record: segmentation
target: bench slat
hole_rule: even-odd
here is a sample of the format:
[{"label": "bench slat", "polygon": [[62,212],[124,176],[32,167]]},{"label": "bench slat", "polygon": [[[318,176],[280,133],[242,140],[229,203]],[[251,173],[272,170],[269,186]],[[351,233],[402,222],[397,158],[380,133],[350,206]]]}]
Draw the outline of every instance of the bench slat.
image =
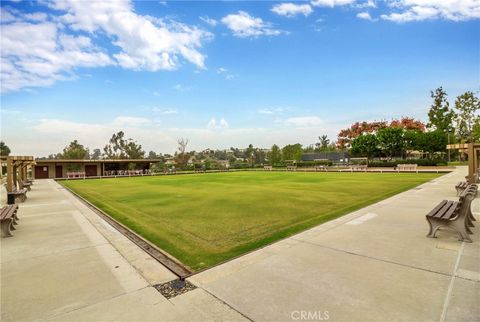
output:
[{"label": "bench slat", "polygon": [[450,206],[449,208],[440,218],[447,220],[453,217],[453,216],[456,212],[457,208],[459,208],[459,203],[455,202],[453,202]]},{"label": "bench slat", "polygon": [[443,201],[439,203],[436,207],[427,214],[428,217],[433,217],[441,208],[445,206],[445,205],[448,201],[447,200],[443,200]]}]

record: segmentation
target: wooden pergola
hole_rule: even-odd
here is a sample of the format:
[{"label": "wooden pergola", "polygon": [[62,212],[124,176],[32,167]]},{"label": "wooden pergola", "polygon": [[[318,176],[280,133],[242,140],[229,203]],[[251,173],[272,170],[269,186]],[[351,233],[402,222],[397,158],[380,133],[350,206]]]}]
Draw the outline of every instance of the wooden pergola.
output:
[{"label": "wooden pergola", "polygon": [[447,150],[457,150],[460,152],[467,153],[468,157],[468,172],[467,181],[470,183],[476,183],[478,179],[480,169],[479,159],[480,143],[465,143],[461,144],[451,144],[447,145]]},{"label": "wooden pergola", "polygon": [[33,156],[7,156],[5,161],[7,166],[7,180],[6,184],[7,196],[7,204],[14,204],[15,200],[14,195],[11,193],[17,189],[17,183],[19,189],[22,189],[24,182],[27,178],[28,171],[28,167],[34,165],[35,161]]}]

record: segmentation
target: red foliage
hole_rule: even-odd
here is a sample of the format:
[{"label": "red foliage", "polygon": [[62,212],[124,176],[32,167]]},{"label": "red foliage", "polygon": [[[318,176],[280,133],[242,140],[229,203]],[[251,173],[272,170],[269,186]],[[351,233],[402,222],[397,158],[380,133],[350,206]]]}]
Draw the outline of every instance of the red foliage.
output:
[{"label": "red foliage", "polygon": [[426,128],[426,125],[420,121],[408,117],[404,117],[399,120],[394,119],[389,124],[387,121],[359,122],[354,123],[350,128],[341,130],[338,135],[336,146],[340,148],[344,148],[348,146],[353,139],[363,134],[375,133],[379,130],[383,128],[390,127],[398,127],[402,128],[406,130],[415,130],[424,132]]}]

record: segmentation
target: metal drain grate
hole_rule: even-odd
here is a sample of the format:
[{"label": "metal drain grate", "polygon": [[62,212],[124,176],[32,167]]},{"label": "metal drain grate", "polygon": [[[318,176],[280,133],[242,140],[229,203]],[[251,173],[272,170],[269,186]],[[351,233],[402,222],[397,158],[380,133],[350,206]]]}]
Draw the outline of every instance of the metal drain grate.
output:
[{"label": "metal drain grate", "polygon": [[159,284],[152,286],[154,287],[165,297],[168,299],[172,298],[190,291],[196,289],[196,286],[185,280],[182,280],[179,279],[172,281],[163,284]]}]

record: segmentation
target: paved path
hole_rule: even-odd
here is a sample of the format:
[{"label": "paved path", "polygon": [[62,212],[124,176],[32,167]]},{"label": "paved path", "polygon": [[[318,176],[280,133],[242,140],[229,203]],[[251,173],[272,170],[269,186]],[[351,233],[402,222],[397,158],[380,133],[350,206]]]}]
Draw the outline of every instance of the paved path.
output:
[{"label": "paved path", "polygon": [[[437,239],[426,238],[427,224],[424,216],[442,199],[456,199],[454,184],[464,178],[466,168],[458,170],[426,184],[307,231],[223,265],[194,276],[190,280],[255,321],[274,321],[301,320],[302,316],[311,320],[325,319],[328,312],[329,321],[480,321],[480,232],[477,226],[474,230],[474,243],[460,243],[451,232],[439,232]],[[476,199],[474,206],[474,211],[479,209]]]},{"label": "paved path", "polygon": [[424,185],[284,240],[189,278],[200,288],[169,300],[165,299],[152,285],[172,280],[174,276],[53,181],[37,179],[26,203],[22,204],[19,213],[21,220],[14,237],[1,239],[1,321],[148,321],[245,320],[266,321],[315,320],[345,321],[385,320],[480,321],[480,231],[475,227],[474,244],[461,244],[450,232],[440,232],[437,239],[424,238],[428,228],[423,216],[443,198],[455,199],[453,185],[464,176],[465,168]]},{"label": "paved path", "polygon": [[1,321],[160,321],[224,320],[239,321],[246,320],[243,316],[200,288],[170,300],[163,297],[152,285],[173,280],[175,276],[100,218],[88,208],[55,182],[50,180],[36,180],[25,203],[20,204],[19,214],[20,222],[12,238],[1,238]]}]

